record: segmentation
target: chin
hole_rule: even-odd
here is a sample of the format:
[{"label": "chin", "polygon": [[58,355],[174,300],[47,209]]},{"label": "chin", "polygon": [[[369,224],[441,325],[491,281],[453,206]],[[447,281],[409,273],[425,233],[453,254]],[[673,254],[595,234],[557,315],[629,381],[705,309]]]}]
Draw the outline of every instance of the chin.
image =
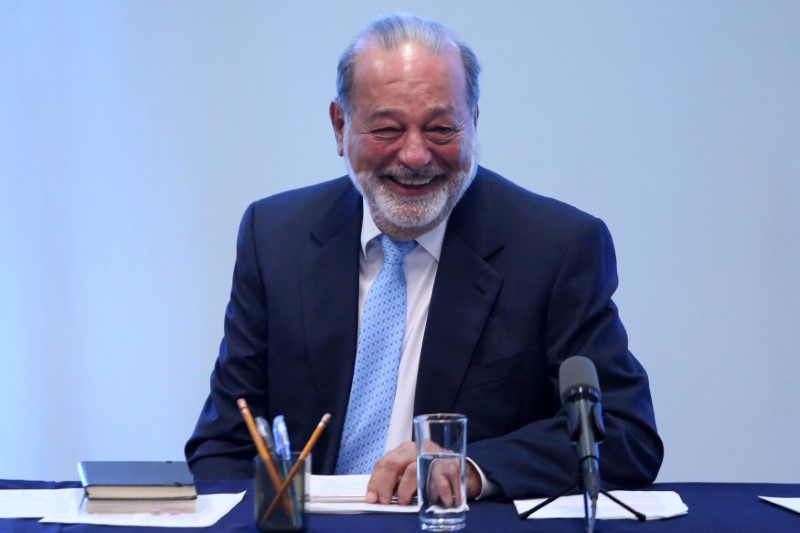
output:
[{"label": "chin", "polygon": [[368,198],[368,202],[373,212],[373,219],[377,215],[397,227],[407,229],[414,229],[427,227],[432,228],[445,218],[449,200],[448,189],[442,188],[420,197],[413,198],[397,195],[384,189],[375,192],[373,196]]}]

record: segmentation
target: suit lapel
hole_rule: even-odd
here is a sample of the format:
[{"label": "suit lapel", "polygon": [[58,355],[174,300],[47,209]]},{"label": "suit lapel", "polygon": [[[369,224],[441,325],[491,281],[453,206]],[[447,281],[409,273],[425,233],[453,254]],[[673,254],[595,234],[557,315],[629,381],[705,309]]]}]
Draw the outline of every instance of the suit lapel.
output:
[{"label": "suit lapel", "polygon": [[322,407],[333,414],[327,434],[329,444],[323,462],[323,471],[333,471],[344,421],[352,376],[357,337],[359,251],[361,224],[361,197],[350,185],[347,192],[334,203],[329,211],[323,214],[312,229],[307,251],[301,255],[300,269],[304,332],[314,385]]},{"label": "suit lapel", "polygon": [[414,410],[415,414],[451,411],[473,353],[503,281],[502,276],[485,260],[502,246],[486,220],[486,211],[480,203],[486,195],[479,190],[485,188],[480,174],[453,211],[448,224],[434,286],[420,359]]}]

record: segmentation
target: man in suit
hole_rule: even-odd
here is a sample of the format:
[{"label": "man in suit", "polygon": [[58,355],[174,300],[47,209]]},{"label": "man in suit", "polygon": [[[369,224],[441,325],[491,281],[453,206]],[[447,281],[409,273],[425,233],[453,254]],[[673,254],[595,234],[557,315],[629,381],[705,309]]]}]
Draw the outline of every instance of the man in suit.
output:
[{"label": "man in suit", "polygon": [[246,210],[240,229],[230,303],[226,313],[225,334],[211,379],[211,391],[185,453],[196,477],[249,477],[255,450],[236,406],[237,397],[246,397],[253,414],[271,417],[283,413],[296,448],[306,441],[324,412],[334,415],[313,452],[313,471],[326,474],[348,472],[341,459],[355,424],[354,398],[371,397],[373,391],[356,387],[362,314],[370,287],[384,264],[383,234],[400,243],[413,243],[402,262],[407,293],[407,310],[388,426],[370,446],[375,458],[366,499],[372,502],[409,501],[416,488],[411,419],[416,414],[453,411],[468,416],[468,496],[510,498],[552,494],[574,483],[577,461],[559,398],[558,370],[563,359],[580,354],[594,360],[602,390],[606,434],[599,467],[607,488],[643,486],[655,480],[664,452],[657,434],[646,372],[627,349],[627,337],[611,298],[618,284],[613,243],[603,222],[566,204],[531,193],[477,164],[478,62],[471,50],[438,23],[409,16],[389,16],[371,23],[348,47],[338,65],[337,96],[329,106],[339,154],[344,157],[349,176],[257,201]]}]

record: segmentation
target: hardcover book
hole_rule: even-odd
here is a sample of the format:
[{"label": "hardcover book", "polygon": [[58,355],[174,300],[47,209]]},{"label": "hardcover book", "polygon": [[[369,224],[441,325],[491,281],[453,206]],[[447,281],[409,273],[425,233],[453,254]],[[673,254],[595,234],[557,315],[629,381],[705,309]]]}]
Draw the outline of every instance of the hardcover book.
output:
[{"label": "hardcover book", "polygon": [[79,477],[89,499],[108,500],[166,500],[195,499],[197,495],[193,477],[186,462],[180,461],[80,461],[78,465]]}]

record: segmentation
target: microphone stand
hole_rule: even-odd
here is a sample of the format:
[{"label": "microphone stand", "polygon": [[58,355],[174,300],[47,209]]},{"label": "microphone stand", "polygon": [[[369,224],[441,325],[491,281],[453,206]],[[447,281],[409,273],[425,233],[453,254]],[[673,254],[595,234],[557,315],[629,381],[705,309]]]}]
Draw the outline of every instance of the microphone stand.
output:
[{"label": "microphone stand", "polygon": [[[549,498],[538,504],[531,509],[519,514],[519,519],[526,519],[540,509],[546,506],[561,497],[570,493],[583,493],[584,507],[584,519],[585,529],[587,533],[593,533],[596,511],[596,502],[592,502],[592,508],[590,514],[588,492],[584,489],[581,475],[579,474],[575,483],[556,495]],[[601,488],[599,492],[635,516],[638,521],[646,521],[646,515],[637,511],[608,492]]]}]

